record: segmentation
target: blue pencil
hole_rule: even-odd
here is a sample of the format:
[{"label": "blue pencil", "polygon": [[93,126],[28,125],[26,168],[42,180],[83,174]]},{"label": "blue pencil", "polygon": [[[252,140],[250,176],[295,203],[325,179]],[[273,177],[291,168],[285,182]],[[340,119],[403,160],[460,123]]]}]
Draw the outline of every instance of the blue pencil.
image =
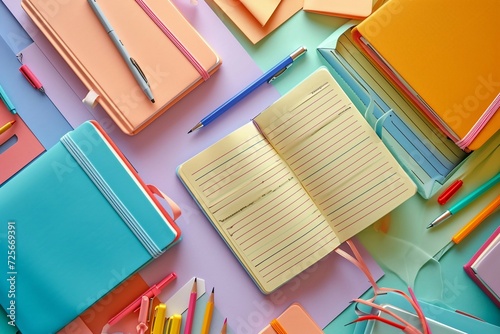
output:
[{"label": "blue pencil", "polygon": [[288,68],[293,64],[293,62],[308,50],[304,47],[300,47],[295,51],[280,62],[249,85],[241,91],[205,117],[187,133],[190,133],[207,125],[233,106],[257,88],[266,82],[269,83],[279,76]]}]

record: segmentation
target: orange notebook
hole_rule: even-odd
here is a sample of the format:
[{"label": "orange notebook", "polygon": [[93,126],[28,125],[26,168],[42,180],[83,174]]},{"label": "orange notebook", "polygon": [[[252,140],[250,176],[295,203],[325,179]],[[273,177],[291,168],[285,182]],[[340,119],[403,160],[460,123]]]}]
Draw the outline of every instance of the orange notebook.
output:
[{"label": "orange notebook", "polygon": [[[422,0],[418,1],[406,0],[390,0],[353,29],[353,37],[360,47],[396,86],[445,134],[465,150],[476,150],[500,128],[500,114],[497,110],[500,103],[500,48],[498,41],[500,34],[500,26],[497,21],[500,11],[500,2],[496,0],[473,1],[463,0]],[[479,123],[485,124],[482,128]]]},{"label": "orange notebook", "polygon": [[[134,0],[97,0],[99,5],[111,25],[132,58],[136,60],[149,82],[155,100],[153,104],[143,92],[117,49],[96,16],[87,0],[78,0],[66,1],[62,4],[48,5],[45,1],[23,0],[21,4],[23,8],[88,89],[98,95],[94,103],[99,103],[124,132],[131,135],[136,134],[194,88],[205,80],[202,75],[172,41]],[[213,73],[221,63],[220,58],[169,0],[146,0],[145,2],[160,20],[208,73]],[[88,97],[87,102],[92,105],[94,101]]]},{"label": "orange notebook", "polygon": [[[322,330],[315,322],[303,307],[299,303],[295,303],[290,306],[276,319],[272,323],[262,330],[259,334],[274,334],[278,333],[297,334],[323,334]],[[279,327],[286,331],[279,331]]]}]

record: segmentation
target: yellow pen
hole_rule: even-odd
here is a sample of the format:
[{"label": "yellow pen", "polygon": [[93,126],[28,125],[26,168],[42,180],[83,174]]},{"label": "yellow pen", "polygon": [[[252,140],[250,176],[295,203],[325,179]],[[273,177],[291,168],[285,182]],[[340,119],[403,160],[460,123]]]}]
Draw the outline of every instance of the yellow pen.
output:
[{"label": "yellow pen", "polygon": [[166,318],[166,304],[161,303],[155,307],[155,311],[153,321],[152,320],[151,334],[164,334],[165,324],[167,319]]},{"label": "yellow pen", "polygon": [[173,314],[168,320],[167,330],[166,333],[169,334],[180,334],[182,320],[182,316],[179,314]]}]

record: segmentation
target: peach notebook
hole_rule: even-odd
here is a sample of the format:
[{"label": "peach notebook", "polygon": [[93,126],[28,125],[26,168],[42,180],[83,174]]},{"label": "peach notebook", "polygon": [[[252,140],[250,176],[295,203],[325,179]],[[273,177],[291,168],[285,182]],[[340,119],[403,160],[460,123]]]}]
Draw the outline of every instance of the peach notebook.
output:
[{"label": "peach notebook", "polygon": [[[282,333],[278,328],[284,329],[286,334],[323,334],[322,330],[315,322],[302,306],[298,303],[295,303],[290,306],[271,324],[262,330],[259,334],[271,334]],[[277,327],[278,331],[272,327]]]},{"label": "peach notebook", "polygon": [[[137,61],[148,80],[156,103],[151,103],[139,86],[117,49],[94,13],[87,0],[72,0],[56,6],[48,6],[46,2],[33,0],[22,0],[21,4],[23,8],[88,89],[99,95],[94,102],[100,104],[123,131],[130,135],[136,134],[194,88],[205,80],[196,68],[171,40],[134,0],[99,0],[98,4],[131,56]],[[146,0],[145,2],[160,20],[192,55],[205,71],[210,74],[217,70],[221,62],[220,58],[169,0]],[[93,104],[91,98],[88,104]]]},{"label": "peach notebook", "polygon": [[500,26],[497,21],[500,10],[500,2],[496,0],[473,1],[463,0],[422,0],[418,1],[406,0],[390,0],[353,29],[353,39],[383,73],[447,136],[465,150],[476,150],[500,128],[500,114],[498,110],[500,103],[500,48],[498,41],[500,34]]}]

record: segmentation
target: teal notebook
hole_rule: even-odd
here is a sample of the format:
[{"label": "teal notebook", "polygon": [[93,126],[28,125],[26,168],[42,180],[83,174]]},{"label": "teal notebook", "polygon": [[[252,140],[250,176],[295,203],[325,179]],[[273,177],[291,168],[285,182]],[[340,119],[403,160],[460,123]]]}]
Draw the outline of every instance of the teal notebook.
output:
[{"label": "teal notebook", "polygon": [[5,257],[3,272],[9,278],[0,280],[0,303],[7,313],[8,320],[17,326],[23,334],[38,333],[55,333],[127,278],[153,259],[161,255],[166,249],[180,238],[180,231],[153,193],[153,187],[145,185],[128,161],[96,122],[86,122],[66,135],[55,145],[12,179],[0,188],[0,219],[3,230],[0,234],[0,248]]}]

